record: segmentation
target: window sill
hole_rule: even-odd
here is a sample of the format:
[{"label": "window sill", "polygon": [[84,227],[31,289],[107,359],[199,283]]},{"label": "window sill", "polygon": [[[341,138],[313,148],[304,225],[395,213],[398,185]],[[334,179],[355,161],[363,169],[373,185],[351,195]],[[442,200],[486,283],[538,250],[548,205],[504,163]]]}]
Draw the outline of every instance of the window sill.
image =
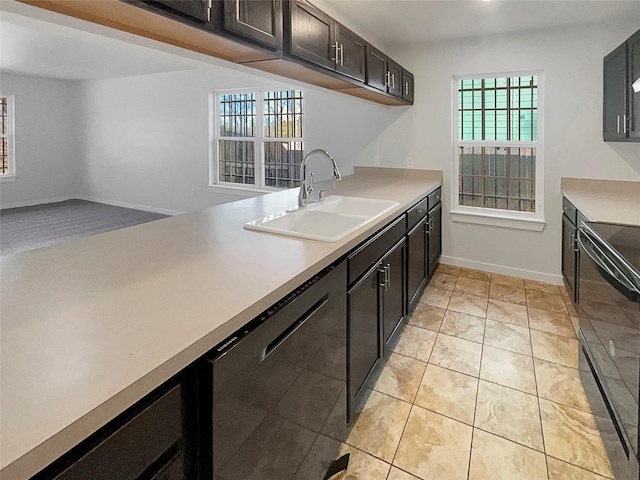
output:
[{"label": "window sill", "polygon": [[11,182],[15,181],[16,177],[15,175],[0,175],[0,183]]},{"label": "window sill", "polygon": [[524,214],[496,212],[488,211],[485,209],[474,209],[458,208],[449,212],[451,218],[453,222],[469,223],[513,229],[536,231],[542,231],[547,223],[543,219],[532,214]]},{"label": "window sill", "polygon": [[208,190],[215,193],[238,196],[248,198],[279,191],[283,189],[278,189],[266,187],[235,186],[235,185],[208,184]]}]

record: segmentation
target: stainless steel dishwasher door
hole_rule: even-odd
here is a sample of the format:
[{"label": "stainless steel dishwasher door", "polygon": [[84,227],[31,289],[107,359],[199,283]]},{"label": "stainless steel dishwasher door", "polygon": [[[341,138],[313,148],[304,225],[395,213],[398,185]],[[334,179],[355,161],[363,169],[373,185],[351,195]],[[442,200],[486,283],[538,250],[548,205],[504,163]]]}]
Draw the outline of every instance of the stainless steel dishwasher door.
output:
[{"label": "stainless steel dishwasher door", "polygon": [[343,431],[346,420],[346,269],[344,261],[309,286],[304,286],[256,319],[252,332],[239,332],[241,338],[223,343],[217,356],[213,361],[213,468],[215,480],[251,480],[322,479],[330,463],[338,456],[340,444],[331,431]]}]

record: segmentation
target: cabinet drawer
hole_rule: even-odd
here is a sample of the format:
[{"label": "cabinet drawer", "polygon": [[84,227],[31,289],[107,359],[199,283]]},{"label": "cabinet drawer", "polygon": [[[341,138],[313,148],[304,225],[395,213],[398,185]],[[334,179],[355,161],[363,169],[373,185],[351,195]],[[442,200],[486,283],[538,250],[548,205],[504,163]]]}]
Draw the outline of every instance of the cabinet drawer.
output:
[{"label": "cabinet drawer", "polygon": [[426,197],[408,210],[407,215],[407,230],[410,230],[422,220],[427,213],[429,208],[428,197]]},{"label": "cabinet drawer", "polygon": [[577,210],[575,206],[564,197],[563,198],[563,212],[569,219],[574,226],[576,226],[577,218]]},{"label": "cabinet drawer", "polygon": [[124,423],[115,431],[99,442],[85,454],[56,476],[44,478],[55,478],[55,480],[112,480],[116,478],[123,480],[134,480],[139,478],[146,470],[183,437],[182,394],[182,385],[175,386],[155,401]]},{"label": "cabinet drawer", "polygon": [[434,208],[437,204],[441,202],[441,187],[438,187],[438,188],[428,195],[428,209],[430,210]]},{"label": "cabinet drawer", "polygon": [[382,230],[376,234],[363,245],[348,256],[348,283],[351,284],[361,276],[393,246],[401,239],[405,232],[405,215],[403,214]]}]

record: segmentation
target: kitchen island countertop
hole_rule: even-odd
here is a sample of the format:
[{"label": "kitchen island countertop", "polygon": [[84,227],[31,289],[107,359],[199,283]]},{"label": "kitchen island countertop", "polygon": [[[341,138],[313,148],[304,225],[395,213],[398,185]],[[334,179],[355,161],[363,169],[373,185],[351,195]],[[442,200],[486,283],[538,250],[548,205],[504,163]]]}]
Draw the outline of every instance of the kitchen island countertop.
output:
[{"label": "kitchen island countertop", "polygon": [[443,181],[441,171],[356,167],[355,174],[332,186],[331,181],[316,185],[331,194],[395,200],[400,205],[335,244],[245,230],[242,225],[246,222],[296,205],[298,189],[292,189],[221,205],[72,242],[3,257],[0,261],[1,307],[0,445],[0,476],[5,480],[29,478],[198,358],[307,279],[340,258]]}]

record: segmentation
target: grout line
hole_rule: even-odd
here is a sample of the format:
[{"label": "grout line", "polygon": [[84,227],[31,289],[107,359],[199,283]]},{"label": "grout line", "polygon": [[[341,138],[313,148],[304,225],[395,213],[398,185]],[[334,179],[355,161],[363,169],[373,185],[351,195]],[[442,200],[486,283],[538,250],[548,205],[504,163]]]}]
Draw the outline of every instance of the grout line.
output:
[{"label": "grout line", "polygon": [[540,397],[539,395],[540,391],[538,387],[538,381],[535,363],[535,359],[533,363],[534,373],[534,378],[536,385],[538,409],[539,409],[539,418],[542,438],[543,450],[545,457],[545,464],[547,471],[547,478],[550,480],[549,473],[548,461],[543,423],[542,420],[542,413],[540,403]]}]

